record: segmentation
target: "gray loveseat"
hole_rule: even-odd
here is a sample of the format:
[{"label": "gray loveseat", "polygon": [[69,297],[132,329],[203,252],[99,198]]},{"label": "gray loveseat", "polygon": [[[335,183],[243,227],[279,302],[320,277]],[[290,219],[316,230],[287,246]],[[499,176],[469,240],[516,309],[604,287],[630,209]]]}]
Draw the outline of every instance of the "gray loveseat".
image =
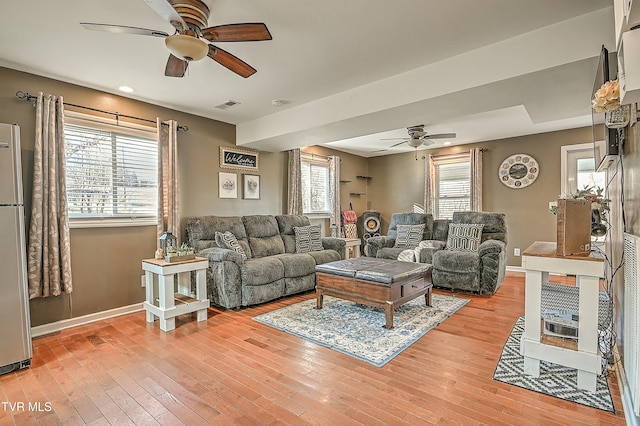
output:
[{"label": "gray loveseat", "polygon": [[[415,249],[414,261],[433,264],[432,277],[433,285],[437,287],[488,294],[492,294],[496,292],[504,279],[506,270],[506,254],[507,232],[506,219],[504,213],[475,212],[466,211],[462,212],[454,212],[452,220],[434,220],[431,214],[403,213],[393,213],[387,236],[373,237],[368,239],[365,248],[365,255],[382,258],[405,260],[399,257],[406,249],[394,248],[399,224],[412,225],[425,223],[423,239]],[[450,223],[457,224],[483,224],[480,242],[477,251],[465,251],[447,250],[448,231]]]},{"label": "gray loveseat", "polygon": [[[188,218],[186,226],[186,242],[195,249],[197,256],[209,258],[209,266],[207,270],[207,289],[208,297],[213,304],[227,308],[234,308],[262,303],[282,297],[310,290],[315,287],[315,266],[344,258],[345,241],[340,239],[327,237],[321,239],[324,250],[296,253],[296,244],[294,228],[310,225],[309,220],[306,216],[288,215],[252,215],[239,217],[204,216]],[[230,231],[234,236],[248,258],[246,260],[237,252],[230,249],[218,247],[215,236],[216,232]]]}]

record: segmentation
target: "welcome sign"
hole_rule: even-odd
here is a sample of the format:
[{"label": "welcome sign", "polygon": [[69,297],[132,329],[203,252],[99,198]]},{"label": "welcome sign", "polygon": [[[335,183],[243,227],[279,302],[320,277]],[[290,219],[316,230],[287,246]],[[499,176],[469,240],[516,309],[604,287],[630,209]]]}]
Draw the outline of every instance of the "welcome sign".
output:
[{"label": "welcome sign", "polygon": [[239,150],[234,148],[220,147],[220,167],[235,169],[249,170],[258,171],[258,152]]}]

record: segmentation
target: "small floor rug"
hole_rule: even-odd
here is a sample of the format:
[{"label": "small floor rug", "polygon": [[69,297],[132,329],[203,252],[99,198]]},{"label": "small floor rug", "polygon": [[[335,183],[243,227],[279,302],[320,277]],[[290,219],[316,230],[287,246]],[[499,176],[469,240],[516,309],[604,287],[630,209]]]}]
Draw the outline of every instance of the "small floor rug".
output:
[{"label": "small floor rug", "polygon": [[519,317],[504,347],[493,378],[494,380],[559,398],[606,411],[615,412],[610,391],[606,377],[602,375],[598,376],[596,389],[595,393],[577,388],[577,370],[544,361],[540,362],[540,376],[536,378],[524,374],[524,357],[520,355],[520,342],[524,329],[524,317]]},{"label": "small floor rug", "polygon": [[311,299],[255,317],[254,320],[276,328],[367,362],[379,367],[384,365],[433,328],[442,322],[470,301],[457,297],[432,294],[432,307],[426,307],[424,297],[419,297],[399,307],[394,310],[394,328],[390,330],[383,328],[385,321],[385,310],[328,296],[324,296],[323,309],[316,309],[316,298]]}]

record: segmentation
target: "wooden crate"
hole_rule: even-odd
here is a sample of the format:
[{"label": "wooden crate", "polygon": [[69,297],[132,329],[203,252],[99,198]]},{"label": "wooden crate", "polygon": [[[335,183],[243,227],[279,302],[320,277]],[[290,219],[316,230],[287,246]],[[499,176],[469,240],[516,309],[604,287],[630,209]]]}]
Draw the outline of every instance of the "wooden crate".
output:
[{"label": "wooden crate", "polygon": [[579,255],[589,255],[591,247],[591,202],[584,199],[557,199],[557,250],[556,254],[560,256]]}]

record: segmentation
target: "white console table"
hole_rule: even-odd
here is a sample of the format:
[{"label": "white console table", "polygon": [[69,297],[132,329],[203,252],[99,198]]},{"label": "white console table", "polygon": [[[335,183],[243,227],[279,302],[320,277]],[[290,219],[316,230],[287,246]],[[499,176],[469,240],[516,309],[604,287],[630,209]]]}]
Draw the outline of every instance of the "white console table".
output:
[{"label": "white console table", "polygon": [[[159,320],[161,330],[167,332],[175,329],[175,316],[197,311],[197,322],[207,321],[207,310],[210,301],[206,297],[206,270],[208,266],[208,259],[197,257],[195,259],[182,262],[167,262],[163,260],[149,259],[142,260],[142,268],[145,272],[146,286],[146,300],[143,304],[146,314],[146,321],[152,324],[157,316]],[[178,292],[175,292],[176,278],[180,273],[189,273],[196,270],[196,291],[195,298],[191,297],[190,286],[183,286],[178,282]],[[158,289],[157,304],[154,292],[154,275],[158,276]],[[191,283],[190,278],[186,281]]]},{"label": "white console table", "polygon": [[[577,387],[583,389],[595,392],[597,376],[602,371],[601,358],[598,347],[598,330],[599,284],[604,271],[603,257],[592,254],[585,256],[556,256],[556,242],[535,242],[522,253],[522,265],[526,272],[525,309],[525,330],[521,340],[521,353],[524,357],[524,373],[539,378],[541,360],[577,369]],[[550,272],[576,276],[576,284],[579,288],[578,329],[578,340],[577,351],[541,343],[541,303],[543,283],[548,282]]]}]

